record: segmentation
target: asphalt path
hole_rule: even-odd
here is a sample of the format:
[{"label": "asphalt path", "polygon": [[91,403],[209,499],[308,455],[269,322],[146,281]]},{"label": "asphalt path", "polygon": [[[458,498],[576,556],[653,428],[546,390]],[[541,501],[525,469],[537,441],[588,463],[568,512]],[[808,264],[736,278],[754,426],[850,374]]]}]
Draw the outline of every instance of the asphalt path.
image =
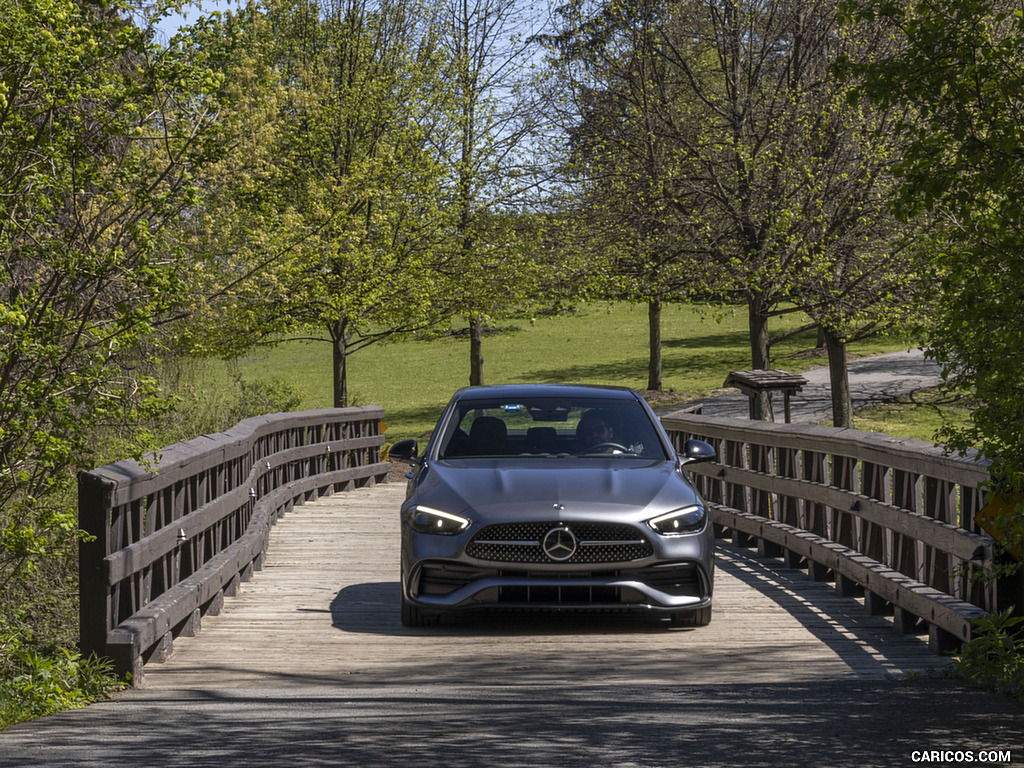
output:
[{"label": "asphalt path", "polygon": [[371,688],[336,685],[302,689],[159,692],[131,691],[102,704],[17,726],[0,735],[0,767],[16,768],[73,766],[77,768],[200,766],[300,767],[304,766],[463,767],[722,766],[844,767],[983,764],[1024,765],[1024,707],[1000,696],[963,689],[951,681],[924,679],[891,681],[711,686],[662,685],[658,686],[406,686],[400,682]]},{"label": "asphalt path", "polygon": [[[848,363],[851,397],[855,411],[885,403],[919,390],[934,387],[941,383],[940,369],[935,362],[927,358],[921,348],[854,359]],[[802,374],[808,383],[791,398],[792,423],[832,423],[831,390],[828,367],[821,365]],[[749,414],[748,398],[738,390],[730,390],[700,402],[704,415],[746,419]],[[777,421],[782,421],[783,407],[781,395],[775,395],[774,407]]]}]

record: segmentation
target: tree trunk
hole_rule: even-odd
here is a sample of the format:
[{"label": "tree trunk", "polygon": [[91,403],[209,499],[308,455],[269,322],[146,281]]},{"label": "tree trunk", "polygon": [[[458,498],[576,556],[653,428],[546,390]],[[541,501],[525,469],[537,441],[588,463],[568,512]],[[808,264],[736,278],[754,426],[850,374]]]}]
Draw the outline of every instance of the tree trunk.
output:
[{"label": "tree trunk", "polygon": [[483,365],[484,361],[482,352],[483,320],[480,316],[474,316],[470,318],[470,362],[471,366],[470,377],[470,386],[483,386],[484,382]]},{"label": "tree trunk", "polygon": [[[749,331],[752,363],[752,370],[766,370],[771,368],[768,326],[768,317],[764,310],[760,296],[754,296],[748,299],[748,327]],[[760,392],[754,398],[752,417],[757,420],[774,421],[771,397],[770,392]]]},{"label": "tree trunk", "polygon": [[833,417],[833,425],[837,427],[853,428],[853,412],[848,373],[846,341],[827,331],[824,335],[826,348],[828,353],[829,369]]},{"label": "tree trunk", "polygon": [[649,337],[649,364],[647,389],[655,391],[662,391],[662,367],[663,369],[661,330],[661,300],[652,298],[648,305]]},{"label": "tree trunk", "polygon": [[348,403],[347,378],[347,367],[348,345],[352,334],[347,330],[347,322],[343,320],[330,324],[329,331],[332,343],[333,359],[333,393],[334,407],[338,408],[347,407]]}]

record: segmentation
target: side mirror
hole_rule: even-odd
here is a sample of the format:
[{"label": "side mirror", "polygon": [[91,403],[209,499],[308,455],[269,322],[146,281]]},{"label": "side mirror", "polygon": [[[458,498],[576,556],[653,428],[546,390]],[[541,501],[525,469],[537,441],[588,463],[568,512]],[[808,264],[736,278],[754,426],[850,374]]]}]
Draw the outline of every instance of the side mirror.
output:
[{"label": "side mirror", "polygon": [[396,443],[392,445],[388,453],[388,459],[391,461],[399,461],[409,463],[415,463],[417,458],[418,450],[418,442],[414,439],[407,439]]},{"label": "side mirror", "polygon": [[683,464],[713,461],[716,457],[716,452],[714,447],[705,441],[693,439],[688,439],[684,444],[683,452],[681,458]]}]

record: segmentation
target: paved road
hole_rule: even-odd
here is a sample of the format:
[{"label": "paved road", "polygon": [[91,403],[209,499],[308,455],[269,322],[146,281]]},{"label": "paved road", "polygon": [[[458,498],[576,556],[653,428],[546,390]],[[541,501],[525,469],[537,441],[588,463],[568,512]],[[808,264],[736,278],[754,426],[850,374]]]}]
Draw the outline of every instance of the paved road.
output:
[{"label": "paved road", "polygon": [[[301,768],[305,766],[501,768],[621,768],[757,766],[859,768],[925,765],[978,765],[980,750],[1010,751],[1011,760],[984,764],[1024,765],[1024,708],[992,695],[962,690],[948,681],[892,681],[690,686],[676,681],[658,686],[588,685],[585,681],[565,686],[505,685],[405,685],[399,680],[380,686],[325,685],[278,690],[272,688],[139,693],[0,733],[0,767],[9,768],[199,767]],[[970,751],[974,763],[913,759],[921,750]]]},{"label": "paved road", "polygon": [[[851,360],[849,366],[851,396],[855,410],[878,405],[918,390],[937,386],[941,381],[939,367],[932,360],[926,359],[923,350],[917,349],[903,352],[890,353]],[[808,383],[791,399],[792,419],[793,423],[831,423],[831,390],[827,365],[808,370],[804,375]],[[748,398],[736,389],[701,402],[705,415],[748,419]],[[776,396],[776,419],[782,421],[781,396]]]}]

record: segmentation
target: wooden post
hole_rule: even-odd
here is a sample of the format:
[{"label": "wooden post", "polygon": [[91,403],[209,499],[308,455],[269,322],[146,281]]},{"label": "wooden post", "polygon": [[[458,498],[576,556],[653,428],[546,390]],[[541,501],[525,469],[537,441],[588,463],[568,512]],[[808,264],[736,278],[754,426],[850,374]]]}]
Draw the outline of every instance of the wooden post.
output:
[{"label": "wooden post", "polygon": [[107,634],[111,620],[110,591],[106,582],[104,564],[110,541],[109,513],[113,484],[103,478],[83,471],[78,477],[79,528],[89,535],[79,543],[79,587],[80,649],[83,656],[87,657],[93,654],[103,658],[107,653]]},{"label": "wooden post", "polygon": [[865,604],[865,608],[870,615],[876,615],[881,616],[888,615],[892,610],[892,606],[885,599],[873,592],[866,589],[864,592]]}]

